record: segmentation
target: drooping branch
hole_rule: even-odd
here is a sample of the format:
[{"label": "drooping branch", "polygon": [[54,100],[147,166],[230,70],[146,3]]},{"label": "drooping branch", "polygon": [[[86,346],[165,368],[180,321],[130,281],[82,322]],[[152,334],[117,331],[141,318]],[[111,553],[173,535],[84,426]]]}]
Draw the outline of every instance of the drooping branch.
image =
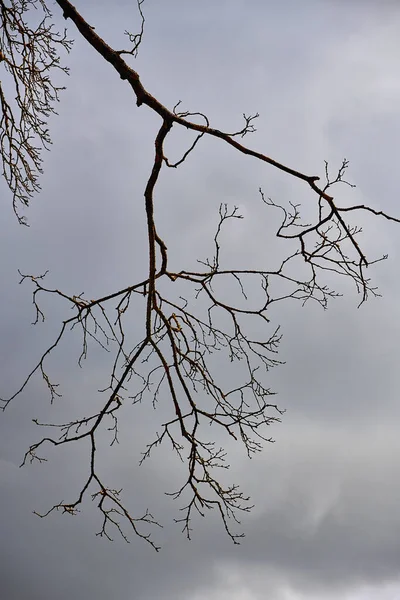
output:
[{"label": "drooping branch", "polygon": [[[106,400],[94,414],[58,425],[37,423],[42,426],[60,429],[60,438],[46,436],[29,448],[23,460],[44,460],[37,452],[44,444],[59,445],[90,440],[89,475],[75,500],[57,504],[50,508],[74,515],[87,493],[100,501],[98,505],[105,520],[100,533],[109,537],[108,528],[113,524],[125,538],[125,533],[116,517],[125,517],[136,533],[157,547],[148,534],[135,529],[136,522],[121,502],[120,493],[108,487],[97,474],[95,461],[97,435],[111,418],[111,445],[118,440],[118,411],[126,401],[128,388],[134,388],[130,397],[134,404],[150,397],[155,408],[161,391],[169,391],[174,415],[164,423],[153,441],[149,443],[143,455],[143,461],[161,444],[168,441],[181,460],[188,454],[188,478],[177,491],[169,493],[175,498],[187,498],[182,508],[184,516],[178,520],[190,537],[193,510],[204,516],[206,508],[217,507],[227,532],[235,543],[242,534],[232,531],[230,521],[237,522],[237,511],[250,511],[250,500],[234,485],[223,488],[214,472],[227,467],[225,450],[203,437],[207,423],[224,431],[232,439],[242,441],[249,456],[261,450],[263,442],[272,442],[265,428],[278,421],[283,411],[274,403],[268,402],[272,392],[263,382],[266,372],[280,363],[276,355],[280,339],[279,329],[273,329],[263,338],[270,326],[268,312],[272,304],[285,299],[314,300],[326,308],[328,299],[337,293],[318,283],[314,256],[309,257],[310,279],[296,279],[286,272],[290,263],[303,257],[301,249],[287,257],[276,270],[225,270],[220,238],[223,229],[233,219],[242,218],[236,208],[230,211],[226,205],[221,205],[214,240],[214,257],[202,261],[205,271],[167,271],[166,248],[156,232],[154,218],[154,192],[163,162],[163,143],[170,129],[164,122],[156,138],[154,163],[145,191],[145,204],[148,221],[149,253],[149,276],[146,281],[93,300],[44,287],[44,277],[22,276],[22,282],[29,280],[34,284],[33,297],[37,320],[45,318],[38,301],[41,294],[55,295],[75,308],[75,314],[66,320],[54,342],[41,358],[22,386],[8,402],[24,390],[35,373],[40,373],[50,391],[52,400],[59,394],[44,365],[49,355],[61,342],[67,331],[78,326],[82,329],[82,351],[79,362],[87,358],[88,339],[93,339],[109,352],[115,346],[115,358]],[[125,334],[131,295],[146,299],[145,337],[133,347]],[[169,298],[157,288],[156,282],[162,276],[197,288],[197,299],[191,309],[188,301]],[[237,365],[235,371],[242,371],[242,382],[229,387],[213,368],[214,356],[224,351],[229,363]],[[213,283],[221,278],[239,283],[239,298],[223,302],[213,288]],[[260,307],[250,307],[251,299],[245,288],[249,277],[258,280],[265,295]],[[247,334],[247,320],[254,317],[260,320],[259,338],[254,339]],[[291,290],[284,295],[274,293],[274,281],[282,281],[291,286]],[[219,324],[222,314],[228,315],[230,322],[222,328]],[[156,261],[157,246],[161,255],[161,269],[157,270]],[[106,305],[115,301],[115,320]],[[156,523],[147,510],[143,522]],[[203,306],[204,318],[195,310],[198,302]],[[115,504],[113,509],[106,508],[105,501]],[[147,372],[141,373],[143,365],[149,365]],[[338,184],[337,178],[328,185]],[[277,234],[282,237],[282,225]]]},{"label": "drooping branch", "polygon": [[[59,49],[70,50],[72,43],[68,38],[65,31],[61,34],[54,31],[54,26],[51,22],[52,14],[43,0],[15,0],[9,4],[6,0],[0,0],[0,69],[9,75],[0,81],[0,101],[1,109],[0,132],[0,150],[3,167],[3,175],[12,193],[14,210],[21,224],[26,224],[26,218],[19,213],[19,205],[27,206],[34,193],[40,190],[38,176],[42,171],[42,160],[39,147],[49,148],[51,140],[47,126],[48,117],[55,112],[55,105],[59,100],[59,94],[63,87],[54,84],[50,76],[56,69],[68,74],[68,68],[60,64]],[[27,14],[31,7],[42,13],[37,27],[31,27]]]},{"label": "drooping branch", "polygon": [[[233,133],[226,133],[210,126],[207,116],[199,112],[178,111],[179,102],[171,111],[145,89],[136,71],[125,62],[123,55],[136,55],[143,36],[144,18],[142,10],[143,0],[137,0],[142,26],[138,34],[129,34],[132,50],[114,50],[96,32],[68,0],[56,0],[66,19],[71,19],[83,37],[131,86],[138,106],[147,106],[160,116],[161,124],[155,139],[154,159],[144,191],[144,207],[147,219],[148,249],[148,275],[145,280],[94,299],[46,287],[43,276],[22,275],[21,283],[31,281],[37,323],[45,318],[40,302],[41,295],[51,295],[73,308],[73,315],[64,320],[54,342],[42,355],[17,392],[3,402],[3,407],[24,391],[36,373],[42,376],[53,403],[60,394],[59,386],[52,381],[47,369],[48,358],[62,343],[69,332],[81,331],[82,350],[77,362],[82,367],[92,340],[113,356],[110,378],[93,414],[64,423],[36,423],[59,433],[44,436],[27,450],[23,461],[46,460],[37,453],[44,447],[89,442],[88,473],[74,499],[56,504],[45,514],[58,510],[74,515],[89,494],[103,515],[100,533],[110,539],[109,527],[115,527],[128,542],[121,520],[127,522],[136,534],[158,548],[142,525],[159,525],[148,510],[139,518],[132,517],[121,498],[121,492],[106,485],[98,474],[96,458],[101,432],[109,431],[111,445],[118,441],[118,412],[129,399],[134,404],[150,400],[156,410],[162,393],[170,398],[169,414],[143,452],[142,463],[162,444],[167,442],[187,468],[183,483],[169,495],[181,501],[183,531],[190,537],[193,514],[205,515],[207,509],[217,509],[228,534],[235,543],[243,535],[233,530],[239,514],[251,510],[250,499],[234,484],[223,485],[218,473],[229,467],[225,450],[209,437],[218,431],[229,440],[241,441],[249,457],[261,450],[264,443],[273,441],[269,434],[269,426],[280,421],[283,410],[269,400],[275,393],[264,383],[269,370],[281,364],[277,355],[281,337],[279,327],[271,324],[271,305],[286,300],[315,301],[325,309],[329,300],[340,294],[319,280],[325,272],[350,277],[361,294],[361,303],[377,291],[365,275],[365,267],[377,261],[368,261],[359,241],[360,228],[346,223],[345,216],[352,211],[366,211],[398,223],[399,219],[365,206],[338,207],[331,193],[331,187],[345,183],[346,159],[342,164],[335,179],[331,179],[325,164],[325,184],[319,188],[319,177],[306,175],[244,145],[237,140],[254,131],[254,121],[259,115],[244,116],[244,127]],[[222,204],[213,240],[214,252],[212,257],[197,262],[202,266],[195,270],[187,264],[188,257],[183,256],[180,270],[169,269],[167,246],[158,233],[154,209],[157,186],[163,166],[177,168],[194,152],[203,137],[208,136],[219,139],[241,153],[246,154],[306,183],[316,195],[314,221],[302,223],[299,205],[289,203],[289,207],[266,197],[260,188],[261,199],[269,209],[282,211],[282,220],[275,235],[299,245],[274,269],[226,269],[221,242],[222,231],[235,219],[241,219],[238,209]],[[198,134],[181,158],[173,162],[164,154],[164,144],[174,125],[181,126]],[[131,334],[129,317],[137,315],[138,306],[143,309],[142,328]],[[216,365],[216,357],[224,358],[229,375],[225,377]],[[263,296],[256,305],[252,291],[257,285]],[[233,292],[223,296],[217,291],[219,282]],[[257,318],[257,335],[250,334],[249,325]],[[21,142],[21,148],[26,150],[29,139]],[[300,261],[303,268],[295,270]]]}]

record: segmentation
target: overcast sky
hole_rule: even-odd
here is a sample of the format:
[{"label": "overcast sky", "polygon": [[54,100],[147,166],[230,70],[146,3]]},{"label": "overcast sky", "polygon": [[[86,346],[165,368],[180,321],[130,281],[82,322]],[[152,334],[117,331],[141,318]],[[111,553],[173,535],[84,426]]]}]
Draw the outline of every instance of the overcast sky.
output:
[{"label": "overcast sky", "polygon": [[[82,371],[75,366],[79,342],[71,336],[50,365],[64,395],[51,408],[44,387],[38,379],[0,415],[0,586],[4,600],[96,599],[137,600],[334,600],[394,600],[400,598],[400,513],[399,292],[399,226],[369,218],[364,221],[363,247],[370,258],[389,252],[389,259],[369,270],[383,296],[357,308],[359,299],[351,285],[337,283],[346,296],[332,302],[327,312],[315,305],[281,304],[270,316],[282,329],[281,359],[287,363],[271,372],[271,384],[286,415],[270,432],[277,441],[250,463],[241,448],[232,447],[231,478],[251,494],[256,509],[241,522],[246,535],[240,546],[233,546],[217,519],[196,520],[193,541],[187,541],[173,521],[179,507],[163,494],[177,481],[177,465],[166,448],[139,469],[140,451],[158,425],[160,416],[145,407],[126,407],[119,446],[103,454],[103,474],[118,487],[124,487],[126,501],[139,514],[148,506],[165,527],[154,535],[163,548],[159,554],[134,537],[129,545],[117,537],[113,543],[95,536],[101,520],[88,499],[77,517],[55,514],[43,520],[32,514],[73,497],[85,472],[85,448],[47,452],[48,463],[18,468],[27,447],[41,435],[31,420],[58,421],[96,400],[96,391],[107,382],[106,361],[95,349]],[[389,0],[262,0],[146,0],[143,7],[147,19],[144,41],[135,65],[146,88],[169,108],[181,100],[185,109],[203,111],[216,128],[231,131],[241,126],[241,114],[259,112],[258,132],[245,140],[251,146],[305,173],[323,175],[324,159],[337,169],[344,157],[350,160],[348,177],[358,188],[335,190],[346,202],[362,203],[400,216],[398,197],[400,113],[400,4]],[[18,226],[5,185],[1,185],[0,241],[2,296],[0,319],[1,397],[11,394],[54,335],[58,321],[70,315],[67,305],[45,301],[48,320],[35,328],[29,284],[19,286],[17,270],[38,275],[49,268],[48,285],[91,298],[145,278],[147,265],[143,191],[152,163],[154,136],[160,121],[147,107],[137,108],[130,88],[69,26],[76,43],[68,59],[71,71],[57,117],[50,119],[54,146],[46,156],[42,190],[27,212],[30,228]],[[163,172],[155,200],[161,237],[167,242],[173,268],[188,268],[207,255],[220,202],[238,206],[245,217],[224,240],[227,260],[253,264],[270,258],[274,246],[268,236],[271,216],[260,203],[259,187],[277,201],[315,203],[315,197],[299,182],[237,153],[218,140],[206,140],[180,169]],[[122,31],[138,27],[134,1],[76,0],[75,4],[99,34],[118,49],[126,44]],[[178,156],[192,138],[176,130],[168,147],[172,156]]]}]

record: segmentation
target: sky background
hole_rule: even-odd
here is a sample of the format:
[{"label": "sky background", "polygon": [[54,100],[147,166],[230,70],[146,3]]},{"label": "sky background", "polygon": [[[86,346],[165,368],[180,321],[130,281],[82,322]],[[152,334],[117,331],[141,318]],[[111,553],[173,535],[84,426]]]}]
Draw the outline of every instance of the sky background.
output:
[{"label": "sky background", "polygon": [[[359,297],[347,282],[335,285],[346,294],[324,311],[315,305],[282,304],[271,312],[271,319],[282,327],[281,359],[287,362],[269,375],[280,406],[288,411],[271,432],[276,441],[249,463],[241,447],[231,447],[231,478],[251,494],[256,509],[241,521],[246,535],[240,546],[233,546],[215,517],[196,521],[193,540],[188,542],[173,521],[179,506],[163,494],[179,480],[179,467],[166,448],[139,469],[140,452],[161,418],[146,406],[126,408],[121,428],[121,444],[102,454],[102,473],[117,487],[124,487],[126,501],[137,515],[148,506],[165,527],[154,535],[163,548],[159,554],[134,537],[129,545],[116,536],[114,544],[95,536],[101,519],[89,500],[76,518],[56,513],[43,520],[32,514],[75,495],[86,467],[84,448],[47,452],[49,463],[18,468],[27,447],[41,435],[31,420],[60,421],[96,401],[96,392],[107,379],[107,361],[94,348],[83,370],[77,369],[78,340],[71,335],[50,365],[55,378],[62,385],[63,397],[51,408],[44,387],[38,379],[0,415],[0,595],[7,600],[90,599],[145,600],[312,600],[394,600],[400,598],[400,542],[399,333],[399,230],[397,225],[363,217],[363,247],[370,258],[389,252],[389,260],[369,269],[383,296],[357,308]],[[146,0],[143,6],[146,17],[145,37],[135,65],[146,88],[169,108],[181,100],[185,109],[203,111],[216,128],[229,131],[240,128],[242,113],[260,112],[256,133],[246,139],[248,145],[306,173],[323,175],[324,159],[336,170],[345,156],[350,162],[348,177],[358,188],[336,188],[342,203],[364,204],[400,216],[397,194],[400,121],[400,5],[390,0],[238,1]],[[147,262],[143,191],[152,163],[154,137],[160,120],[145,107],[137,108],[129,86],[69,26],[76,43],[67,61],[71,69],[57,117],[50,119],[54,146],[46,156],[41,194],[33,200],[27,215],[31,228],[18,226],[6,187],[1,185],[0,239],[2,296],[0,319],[0,395],[5,398],[15,390],[54,335],[59,321],[69,315],[66,304],[45,300],[47,322],[32,328],[34,316],[29,284],[20,285],[17,270],[38,275],[49,268],[48,285],[92,298],[145,278]],[[163,171],[156,195],[156,212],[160,233],[168,246],[172,268],[187,268],[209,254],[220,202],[238,205],[245,218],[223,240],[228,263],[269,264],[275,246],[268,235],[274,217],[260,204],[259,187],[274,200],[313,203],[316,199],[300,182],[236,152],[218,140],[205,140],[180,169]],[[137,29],[135,2],[77,1],[76,6],[107,42],[119,49],[126,44],[122,31]],[[191,142],[190,133],[175,131],[167,148],[173,158]]]}]

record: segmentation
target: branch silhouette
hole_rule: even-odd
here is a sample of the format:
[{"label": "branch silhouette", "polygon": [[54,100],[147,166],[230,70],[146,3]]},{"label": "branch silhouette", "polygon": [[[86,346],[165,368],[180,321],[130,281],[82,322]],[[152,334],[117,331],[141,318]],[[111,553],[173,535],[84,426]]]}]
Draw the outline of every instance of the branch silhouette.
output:
[{"label": "branch silhouette", "polygon": [[[229,134],[211,126],[207,116],[199,112],[179,111],[180,101],[170,110],[144,88],[138,73],[123,58],[136,56],[143,38],[145,20],[141,0],[137,3],[142,26],[137,34],[127,33],[132,49],[118,51],[109,46],[68,0],[55,0],[66,20],[70,20],[89,45],[131,86],[138,107],[146,106],[160,116],[160,126],[154,141],[154,159],[144,191],[144,208],[147,220],[148,252],[148,278],[94,299],[45,286],[47,273],[37,276],[21,273],[21,282],[33,285],[33,303],[36,311],[35,324],[46,319],[39,299],[47,294],[65,303],[74,313],[62,322],[57,336],[13,395],[3,401],[3,408],[23,392],[36,374],[41,375],[53,403],[61,394],[46,367],[51,354],[57,351],[70,330],[82,332],[82,350],[78,360],[80,366],[87,357],[89,339],[114,356],[108,387],[101,394],[97,412],[65,423],[35,423],[57,433],[44,436],[28,448],[22,463],[47,460],[40,454],[43,447],[89,442],[88,474],[73,499],[53,505],[42,517],[56,510],[75,515],[88,495],[96,503],[103,517],[98,535],[110,538],[113,527],[129,542],[124,524],[158,550],[150,530],[160,525],[149,510],[135,518],[126,507],[121,491],[109,487],[98,474],[96,456],[98,434],[108,429],[112,445],[118,441],[118,410],[129,401],[135,404],[150,400],[156,409],[160,395],[167,393],[171,403],[171,418],[159,424],[156,435],[143,451],[142,463],[162,444],[167,443],[186,466],[186,477],[178,489],[168,493],[181,503],[178,521],[189,538],[194,512],[204,516],[209,509],[216,509],[230,538],[237,544],[243,533],[236,530],[240,514],[252,510],[251,500],[234,484],[222,485],[219,473],[229,467],[225,450],[209,438],[209,432],[222,431],[231,439],[242,443],[249,457],[261,450],[266,442],[272,442],[269,427],[280,420],[284,411],[272,400],[274,393],[264,382],[270,369],[283,363],[278,359],[280,328],[270,323],[269,310],[274,303],[286,300],[313,301],[324,308],[339,293],[320,281],[321,273],[333,273],[353,280],[362,302],[379,293],[366,276],[366,267],[387,257],[369,260],[358,240],[362,228],[346,223],[347,214],[368,212],[399,224],[400,219],[364,205],[339,207],[331,193],[332,188],[350,184],[344,179],[348,163],[345,159],[332,180],[326,162],[324,184],[318,176],[305,174],[243,144],[243,138],[254,131],[257,115],[244,116],[244,126]],[[163,168],[179,168],[207,135],[308,185],[315,203],[315,215],[312,223],[303,223],[299,204],[279,204],[260,191],[260,197],[267,210],[281,211],[282,219],[276,237],[297,242],[297,246],[274,270],[226,269],[220,235],[233,221],[242,218],[237,207],[220,206],[214,237],[214,256],[198,261],[199,270],[186,270],[183,256],[181,271],[169,270],[167,245],[158,234],[154,213],[155,191]],[[30,146],[30,130],[46,145],[50,140],[42,115],[47,115],[60,90],[49,82],[48,70],[60,68],[53,45],[71,48],[65,34],[54,34],[47,21],[52,16],[44,2],[38,2],[46,17],[39,29],[31,30],[23,18],[24,8],[37,5],[37,1],[26,2],[13,9],[0,0],[1,16],[5,28],[1,56],[12,75],[21,100],[18,104],[23,116],[18,124],[0,90],[3,113],[0,135],[7,182],[13,194],[14,208],[17,201],[27,204],[29,196],[39,189],[36,175],[24,157],[29,155],[36,171],[40,172],[40,155]],[[194,141],[178,160],[171,163],[164,150],[165,141],[175,125],[198,133]],[[143,337],[132,340],[127,324],[135,299],[143,304]],[[229,385],[214,364],[217,353],[237,370],[242,382]],[[216,290],[220,281],[237,290],[226,300]],[[9,32],[14,26],[21,37],[18,48],[23,57],[20,65],[15,57],[15,38]],[[45,91],[45,100],[35,104],[23,99],[39,93],[38,89]],[[263,299],[256,307],[249,289],[261,288]],[[249,323],[257,319],[257,338],[249,334]],[[186,298],[175,292],[180,284],[189,290]],[[27,57],[23,54],[30,39]]]}]

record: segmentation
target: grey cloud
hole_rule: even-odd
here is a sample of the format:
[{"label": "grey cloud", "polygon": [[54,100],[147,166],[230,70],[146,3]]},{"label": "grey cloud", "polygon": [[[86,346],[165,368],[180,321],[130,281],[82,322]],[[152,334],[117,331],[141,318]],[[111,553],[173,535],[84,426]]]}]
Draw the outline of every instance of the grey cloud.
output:
[{"label": "grey cloud", "polygon": [[[247,536],[240,547],[230,546],[214,516],[197,522],[192,543],[186,541],[172,522],[178,506],[162,495],[177,483],[182,474],[167,450],[157,452],[147,466],[136,468],[142,447],[150,438],[165,409],[125,408],[121,446],[104,455],[104,472],[109,480],[125,487],[127,503],[139,514],[147,505],[166,526],[156,534],[164,547],[159,556],[134,538],[130,546],[117,539],[112,545],[94,536],[100,522],[90,500],[76,519],[60,514],[41,520],[32,514],[73,493],[86,466],[81,451],[47,453],[49,464],[18,469],[24,450],[40,433],[30,419],[58,420],[97,401],[96,391],[106,377],[107,359],[93,348],[85,372],[74,367],[78,342],[72,338],[51,365],[66,394],[52,409],[38,380],[0,419],[1,545],[2,594],[8,598],[143,598],[261,598],[267,594],[275,600],[344,597],[354,600],[370,585],[370,599],[384,597],[386,586],[399,580],[398,443],[396,428],[398,412],[397,244],[396,230],[370,220],[364,240],[373,252],[389,250],[393,260],[370,268],[385,296],[356,311],[352,289],[342,284],[348,298],[335,301],[328,312],[288,303],[271,312],[272,319],[283,324],[282,356],[288,364],[271,372],[270,380],[280,405],[288,409],[281,424],[270,429],[277,443],[267,446],[264,455],[250,462],[233,446],[231,478],[250,491],[257,507],[242,522]],[[241,112],[260,111],[259,131],[247,143],[305,170],[323,170],[323,158],[337,164],[345,154],[351,161],[350,178],[358,184],[356,191],[342,190],[344,201],[366,202],[396,212],[397,91],[398,6],[390,3],[351,2],[342,9],[337,2],[277,3],[204,3],[192,9],[188,2],[148,3],[146,38],[137,63],[145,86],[171,107],[179,98],[188,109],[206,111],[215,126],[232,130],[240,121]],[[142,190],[149,171],[158,121],[146,108],[136,109],[131,92],[79,38],[71,57],[72,74],[53,125],[54,147],[46,159],[42,193],[29,210],[30,230],[18,228],[8,208],[6,192],[2,186],[1,244],[2,312],[1,325],[2,389],[12,390],[54,333],[56,318],[65,318],[65,308],[46,304],[49,320],[41,329],[29,327],[33,315],[29,285],[18,287],[16,268],[36,274],[49,268],[49,285],[94,295],[141,278],[147,263]],[[179,171],[164,172],[156,200],[157,216],[174,265],[186,250],[188,264],[209,254],[219,202],[238,204],[246,219],[226,235],[227,261],[263,263],[274,251],[266,238],[276,219],[260,204],[258,186],[275,199],[304,201],[306,212],[311,201],[306,188],[218,144],[206,141]],[[110,3],[86,3],[82,10],[105,37],[121,41],[127,3],[111,13]],[[187,141],[178,131],[168,151],[177,156]]]}]

